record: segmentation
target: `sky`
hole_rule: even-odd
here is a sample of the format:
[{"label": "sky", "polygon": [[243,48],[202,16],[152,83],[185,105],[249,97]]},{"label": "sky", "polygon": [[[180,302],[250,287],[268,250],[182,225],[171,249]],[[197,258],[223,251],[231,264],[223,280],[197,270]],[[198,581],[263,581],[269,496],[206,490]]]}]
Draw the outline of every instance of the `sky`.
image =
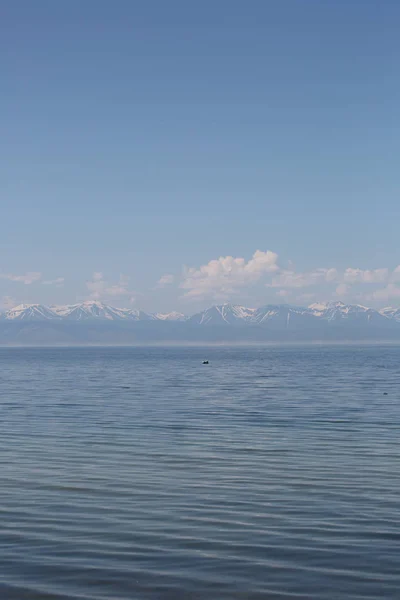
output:
[{"label": "sky", "polygon": [[5,0],[0,11],[0,308],[23,303],[68,304],[93,299],[117,306],[164,312],[175,310],[190,314],[216,303],[231,302],[253,306],[274,303],[309,304],[316,301],[345,301],[377,306],[400,305],[400,243],[399,232],[400,80],[397,72],[400,59],[400,3],[396,0],[220,0],[212,2],[109,0]]}]

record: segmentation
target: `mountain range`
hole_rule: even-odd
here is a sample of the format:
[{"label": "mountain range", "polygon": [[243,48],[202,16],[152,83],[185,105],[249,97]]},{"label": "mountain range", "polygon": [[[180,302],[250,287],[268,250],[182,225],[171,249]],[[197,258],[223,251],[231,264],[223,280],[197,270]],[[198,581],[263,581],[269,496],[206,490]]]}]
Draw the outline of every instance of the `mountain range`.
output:
[{"label": "mountain range", "polygon": [[258,308],[249,308],[232,304],[216,305],[189,317],[178,312],[164,313],[149,313],[139,310],[116,308],[97,301],[89,301],[81,303],[63,306],[46,306],[38,304],[20,305],[0,313],[0,345],[81,344],[124,344],[158,342],[226,342],[313,341],[400,340],[400,309],[389,307],[378,310],[360,305],[349,305],[342,302],[316,303],[306,307],[286,305],[268,305]]}]

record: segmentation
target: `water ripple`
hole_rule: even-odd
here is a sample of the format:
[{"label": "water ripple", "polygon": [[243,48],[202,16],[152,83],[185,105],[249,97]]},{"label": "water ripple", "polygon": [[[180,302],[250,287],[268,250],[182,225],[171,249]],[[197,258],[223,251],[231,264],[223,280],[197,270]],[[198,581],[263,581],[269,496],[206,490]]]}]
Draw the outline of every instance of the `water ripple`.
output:
[{"label": "water ripple", "polygon": [[[0,350],[0,597],[9,600],[123,600],[134,599],[198,600],[333,599],[399,598],[400,581],[399,531],[400,449],[398,438],[400,423],[400,349],[395,347],[311,347],[298,348],[160,348],[24,349]],[[211,363],[206,370],[201,365],[205,352]]]}]

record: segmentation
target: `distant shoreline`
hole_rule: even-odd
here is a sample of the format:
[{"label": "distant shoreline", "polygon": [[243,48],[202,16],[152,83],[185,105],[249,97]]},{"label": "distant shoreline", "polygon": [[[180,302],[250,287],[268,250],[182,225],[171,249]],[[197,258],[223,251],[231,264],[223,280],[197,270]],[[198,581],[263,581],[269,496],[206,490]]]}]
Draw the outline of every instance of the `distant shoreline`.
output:
[{"label": "distant shoreline", "polygon": [[338,347],[342,347],[395,346],[400,346],[400,340],[361,340],[335,341],[318,340],[314,341],[293,341],[239,342],[206,342],[202,343],[188,342],[155,342],[131,344],[96,344],[92,343],[72,344],[4,344],[0,343],[0,350],[5,349],[63,349],[86,348],[113,348],[117,349],[142,348],[179,348],[183,347],[194,348],[235,348],[258,347],[262,348],[283,347],[329,347],[333,346]]}]

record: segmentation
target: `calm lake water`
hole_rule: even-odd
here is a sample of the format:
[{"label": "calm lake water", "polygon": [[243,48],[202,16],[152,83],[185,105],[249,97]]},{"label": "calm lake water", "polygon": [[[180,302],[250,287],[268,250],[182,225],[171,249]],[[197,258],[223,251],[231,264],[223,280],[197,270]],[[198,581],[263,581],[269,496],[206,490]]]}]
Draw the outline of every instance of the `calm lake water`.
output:
[{"label": "calm lake water", "polygon": [[7,600],[118,600],[147,599],[168,600],[353,599],[400,598],[400,347],[297,347],[208,348],[140,348],[0,349],[0,598]]}]

